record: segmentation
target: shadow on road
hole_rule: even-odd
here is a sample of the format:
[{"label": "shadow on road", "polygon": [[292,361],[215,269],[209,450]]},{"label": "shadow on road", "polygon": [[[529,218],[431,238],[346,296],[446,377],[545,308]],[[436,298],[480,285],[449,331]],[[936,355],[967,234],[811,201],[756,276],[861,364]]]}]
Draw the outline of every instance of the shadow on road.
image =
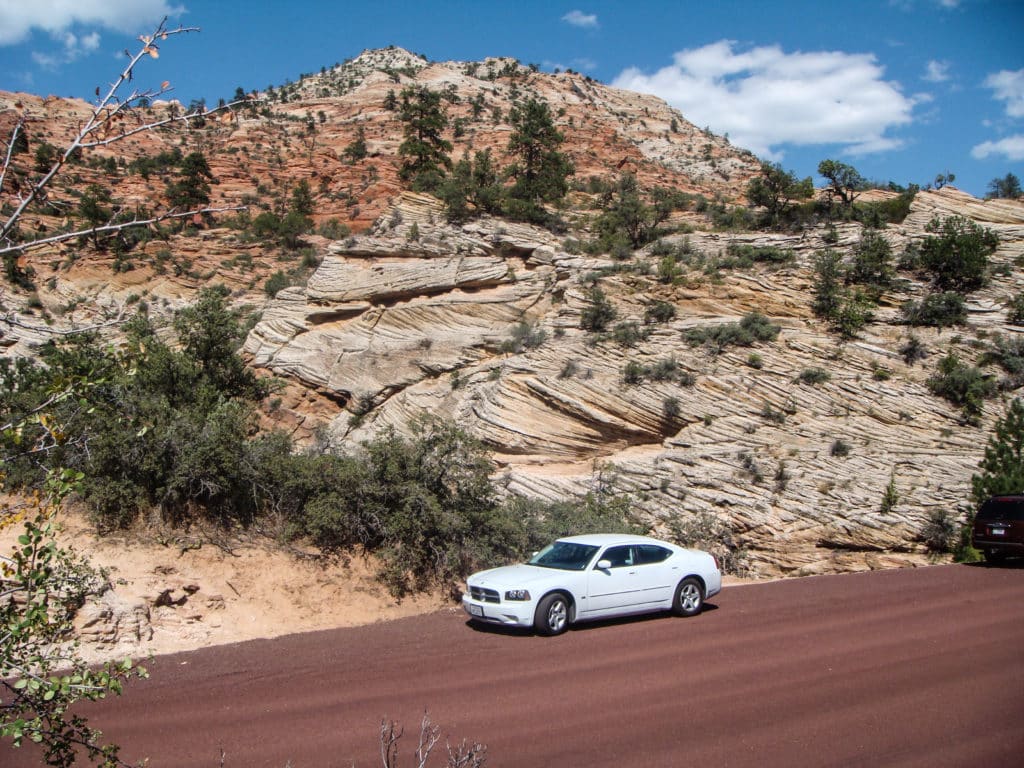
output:
[{"label": "shadow on road", "polygon": [[[569,626],[569,632],[580,632],[615,626],[648,622],[653,621],[682,620],[667,612],[618,617],[591,621],[587,621]],[[479,622],[467,619],[465,623],[467,627],[479,633],[524,637],[537,635],[532,628],[515,627]],[[702,612],[710,612],[718,610],[718,606],[713,603],[704,603]]]},{"label": "shadow on road", "polygon": [[989,561],[981,561],[973,563],[965,563],[964,565],[974,568],[987,568],[1007,570],[1024,570],[1024,557],[1010,557],[1000,561],[995,562]]}]

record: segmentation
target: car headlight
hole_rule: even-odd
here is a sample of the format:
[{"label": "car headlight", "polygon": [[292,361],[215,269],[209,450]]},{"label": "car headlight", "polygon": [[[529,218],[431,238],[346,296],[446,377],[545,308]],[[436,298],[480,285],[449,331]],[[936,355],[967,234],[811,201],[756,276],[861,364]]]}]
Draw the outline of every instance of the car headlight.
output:
[{"label": "car headlight", "polygon": [[530,600],[530,594],[528,590],[524,589],[514,589],[505,591],[505,600],[512,601],[525,601]]}]

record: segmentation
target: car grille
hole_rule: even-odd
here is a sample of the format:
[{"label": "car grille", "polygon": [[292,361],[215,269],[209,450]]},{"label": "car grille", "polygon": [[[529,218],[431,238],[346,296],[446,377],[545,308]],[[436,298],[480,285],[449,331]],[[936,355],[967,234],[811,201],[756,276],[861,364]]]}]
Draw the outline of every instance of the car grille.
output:
[{"label": "car grille", "polygon": [[499,603],[500,599],[499,594],[496,590],[474,586],[470,586],[470,594],[473,599],[485,602],[494,603]]}]

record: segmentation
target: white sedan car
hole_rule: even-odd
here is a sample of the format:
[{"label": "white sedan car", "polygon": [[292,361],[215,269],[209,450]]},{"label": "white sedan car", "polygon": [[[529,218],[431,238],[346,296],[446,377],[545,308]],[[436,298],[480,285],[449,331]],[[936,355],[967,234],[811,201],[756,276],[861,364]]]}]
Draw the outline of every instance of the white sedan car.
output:
[{"label": "white sedan car", "polygon": [[570,624],[580,621],[666,610],[683,617],[700,613],[705,599],[718,593],[721,588],[721,574],[713,555],[641,536],[612,534],[590,534],[559,539],[535,554],[527,563],[490,569],[473,574],[467,580],[467,591],[462,598],[463,607],[472,620],[510,626],[533,627],[543,635],[556,635],[565,631]]}]

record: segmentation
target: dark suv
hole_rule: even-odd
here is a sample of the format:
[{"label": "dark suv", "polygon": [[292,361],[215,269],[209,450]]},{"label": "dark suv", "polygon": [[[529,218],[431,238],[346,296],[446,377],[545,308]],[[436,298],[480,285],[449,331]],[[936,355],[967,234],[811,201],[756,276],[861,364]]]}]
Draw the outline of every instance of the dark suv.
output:
[{"label": "dark suv", "polygon": [[986,561],[997,562],[1009,555],[1024,555],[1024,495],[994,496],[984,502],[979,509],[974,522],[972,541],[973,546],[984,553]]}]

